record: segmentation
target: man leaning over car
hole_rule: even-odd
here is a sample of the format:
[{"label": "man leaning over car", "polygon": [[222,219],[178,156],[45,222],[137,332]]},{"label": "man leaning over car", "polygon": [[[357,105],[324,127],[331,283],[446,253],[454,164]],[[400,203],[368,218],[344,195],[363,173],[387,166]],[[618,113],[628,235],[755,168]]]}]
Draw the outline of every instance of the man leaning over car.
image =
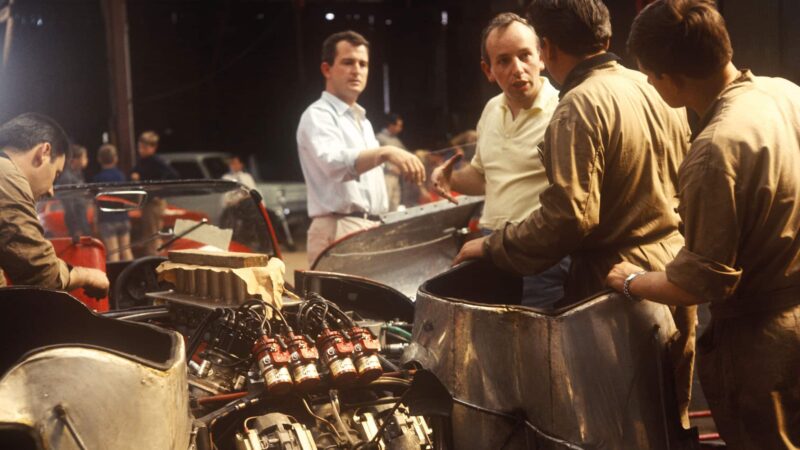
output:
[{"label": "man leaning over car", "polygon": [[83,287],[88,295],[99,298],[107,293],[109,285],[106,275],[101,271],[89,268],[69,266],[56,256],[53,246],[43,235],[43,229],[38,220],[35,204],[38,199],[53,194],[54,181],[63,170],[69,145],[67,136],[58,124],[50,118],[35,113],[27,113],[14,118],[0,127],[0,287],[6,286],[7,280],[16,285],[28,285],[56,289],[71,290]]}]

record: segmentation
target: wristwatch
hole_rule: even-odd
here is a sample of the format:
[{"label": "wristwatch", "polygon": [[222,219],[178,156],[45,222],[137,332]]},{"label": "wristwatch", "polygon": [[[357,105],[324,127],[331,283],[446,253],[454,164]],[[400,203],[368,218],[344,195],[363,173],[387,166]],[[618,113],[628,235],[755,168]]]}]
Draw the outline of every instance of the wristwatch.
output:
[{"label": "wristwatch", "polygon": [[639,271],[628,275],[624,281],[623,288],[623,294],[629,299],[633,301],[637,302],[642,299],[631,294],[630,289],[630,285],[632,281],[643,274],[647,273],[647,271]]}]

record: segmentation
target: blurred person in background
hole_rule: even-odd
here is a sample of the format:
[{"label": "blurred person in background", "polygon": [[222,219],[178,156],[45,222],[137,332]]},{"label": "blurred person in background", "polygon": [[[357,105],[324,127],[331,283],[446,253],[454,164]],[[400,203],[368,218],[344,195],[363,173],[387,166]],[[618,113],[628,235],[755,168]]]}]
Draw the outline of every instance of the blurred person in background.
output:
[{"label": "blurred person in background", "polygon": [[[179,178],[178,174],[161,158],[156,154],[159,144],[159,135],[153,131],[144,131],[139,137],[137,147],[139,158],[131,173],[131,181],[149,181],[174,180]],[[163,225],[162,217],[166,207],[166,203],[162,198],[152,197],[142,206],[141,225],[141,232],[143,241],[141,250],[143,255],[156,255],[161,244],[161,240],[158,235]]]},{"label": "blurred person in background", "polygon": [[137,144],[137,149],[139,158],[131,173],[131,181],[147,181],[174,180],[179,178],[178,174],[160,157],[156,153],[159,147],[160,137],[155,131],[146,131],[140,134]]},{"label": "blurred person in background", "polygon": [[463,153],[463,161],[471,162],[475,155],[478,139],[478,134],[477,130],[471,129],[467,129],[456,135],[448,142],[453,149],[454,153]]},{"label": "blurred person in background", "polygon": [[256,184],[252,175],[247,172],[244,164],[239,156],[233,156],[228,159],[229,172],[223,175],[222,179],[234,181],[240,183],[248,189],[251,190],[256,188]]},{"label": "blurred person in background", "polygon": [[[404,143],[400,140],[399,135],[403,130],[404,123],[402,118],[398,114],[390,113],[387,118],[387,124],[381,131],[376,134],[376,138],[381,146],[392,146],[406,150]],[[400,173],[400,169],[390,163],[384,163],[384,174],[389,202],[389,211],[396,211],[401,203],[401,194],[402,190]]]},{"label": "blurred person in background", "polygon": [[[64,210],[64,218],[70,237],[77,239],[81,236],[91,236],[92,232],[87,215],[87,206],[84,199],[61,199],[61,203]],[[85,183],[84,174],[83,172],[88,164],[88,153],[86,148],[80,145],[72,144],[70,147],[70,156],[64,171],[58,179],[55,185],[76,185]]]},{"label": "blurred person in background", "polygon": [[[97,211],[97,223],[100,235],[106,248],[108,262],[115,262],[121,260],[133,260],[133,255],[130,245],[130,234],[131,226],[127,212],[109,212]],[[126,175],[117,167],[118,161],[118,155],[116,147],[110,144],[105,144],[98,149],[97,159],[102,169],[93,177],[92,181],[98,183],[120,183],[126,181]]]}]

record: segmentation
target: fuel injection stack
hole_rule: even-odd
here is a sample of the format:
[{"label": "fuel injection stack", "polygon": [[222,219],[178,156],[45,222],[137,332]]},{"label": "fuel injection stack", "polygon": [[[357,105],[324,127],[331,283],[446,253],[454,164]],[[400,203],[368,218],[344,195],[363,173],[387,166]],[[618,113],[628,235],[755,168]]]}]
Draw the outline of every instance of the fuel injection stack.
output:
[{"label": "fuel injection stack", "polygon": [[280,321],[274,332],[269,320],[264,320],[261,335],[256,339],[251,352],[256,360],[267,390],[272,394],[279,395],[293,391],[302,393],[312,391],[326,376],[334,386],[342,388],[369,383],[380,377],[383,372],[378,355],[380,343],[370,330],[360,327],[334,303],[312,293],[307,301],[299,305],[294,328],[278,309],[274,309]]}]

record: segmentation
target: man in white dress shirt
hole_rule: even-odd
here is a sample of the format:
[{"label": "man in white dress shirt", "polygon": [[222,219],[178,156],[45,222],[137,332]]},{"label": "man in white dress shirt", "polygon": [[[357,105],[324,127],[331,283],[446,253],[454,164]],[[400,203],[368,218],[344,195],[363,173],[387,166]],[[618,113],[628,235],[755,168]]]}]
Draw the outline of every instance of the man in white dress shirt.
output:
[{"label": "man in white dress shirt", "polygon": [[256,184],[252,175],[245,171],[245,168],[244,164],[239,156],[231,156],[229,160],[228,159],[229,172],[223,175],[222,179],[234,181],[239,183],[249,189],[256,189]]},{"label": "man in white dress shirt", "polygon": [[297,132],[298,152],[308,191],[308,212],[312,220],[308,231],[307,246],[308,261],[311,266],[323,249],[335,240],[356,231],[379,225],[378,215],[388,210],[388,198],[381,164],[388,162],[398,167],[405,178],[416,183],[424,182],[425,170],[420,160],[405,150],[391,146],[380,146],[364,109],[355,102],[367,84],[369,60],[369,42],[355,31],[343,31],[330,36],[323,42],[321,72],[325,79],[325,88],[320,99],[310,105],[301,117]]}]

